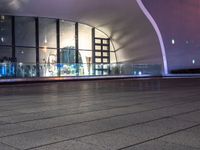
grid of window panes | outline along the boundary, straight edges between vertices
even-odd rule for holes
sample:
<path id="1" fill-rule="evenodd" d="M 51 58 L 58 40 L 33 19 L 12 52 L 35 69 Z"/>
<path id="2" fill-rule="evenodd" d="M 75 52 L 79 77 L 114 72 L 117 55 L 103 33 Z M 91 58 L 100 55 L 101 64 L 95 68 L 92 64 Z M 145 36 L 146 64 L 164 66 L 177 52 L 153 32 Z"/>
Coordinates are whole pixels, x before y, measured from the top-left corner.
<path id="1" fill-rule="evenodd" d="M 113 64 L 111 63 L 116 63 L 117 62 L 116 59 L 115 51 L 112 41 L 110 41 L 110 63 Z M 96 29 L 95 32 L 95 37 L 100 38 L 105 38 L 105 39 L 109 37 L 105 36 L 107 35 L 102 32 Z M 106 42 L 105 40 L 104 42 Z"/>
<path id="2" fill-rule="evenodd" d="M 7 60 L 11 59 L 12 55 L 12 48 L 11 50 L 12 44 L 12 34 L 11 29 L 12 27 L 11 22 L 12 18 L 7 16 L 0 16 L 0 60 L 1 64 L 3 62 L 9 61 Z"/>
<path id="3" fill-rule="evenodd" d="M 15 69 L 2 69 L 2 65 L 0 65 L 0 77 L 7 76 L 11 76 L 14 74 L 18 77 L 36 77 L 38 69 L 40 77 L 61 76 L 70 76 L 77 75 L 77 67 L 78 69 L 78 75 L 93 75 L 93 52 L 92 27 L 84 24 L 78 23 L 78 28 L 76 28 L 76 23 L 74 22 L 62 20 L 45 18 L 27 17 L 20 17 L 8 16 L 0 15 L 0 64 L 5 63 L 9 63 L 14 64 Z M 116 61 L 114 49 L 111 44 L 109 53 L 104 55 L 110 55 L 110 60 L 107 62 L 116 63 Z M 102 38 L 108 38 L 105 34 L 95 29 L 95 37 Z"/>

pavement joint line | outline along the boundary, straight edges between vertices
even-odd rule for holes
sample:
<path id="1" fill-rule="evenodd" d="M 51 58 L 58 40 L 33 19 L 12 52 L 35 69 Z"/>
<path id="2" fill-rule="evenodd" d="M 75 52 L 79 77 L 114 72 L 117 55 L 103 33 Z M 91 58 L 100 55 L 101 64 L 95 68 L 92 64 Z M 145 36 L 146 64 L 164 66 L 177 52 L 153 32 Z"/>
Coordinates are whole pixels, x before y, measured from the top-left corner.
<path id="1" fill-rule="evenodd" d="M 0 144 L 2 144 L 6 146 L 10 147 L 16 150 L 22 150 L 18 148 L 17 148 L 6 143 L 0 142 Z"/>
<path id="2" fill-rule="evenodd" d="M 103 117 L 98 119 L 89 120 L 87 121 L 77 122 L 69 124 L 59 126 L 55 126 L 50 128 L 43 128 L 46 129 L 54 129 L 54 128 L 67 126 L 79 124 L 90 122 L 92 122 L 102 120 L 109 119 L 117 117 L 131 115 L 147 112 L 151 112 L 151 111 L 164 109 L 170 107 L 170 108 L 183 105 L 185 104 L 189 104 L 187 103 L 180 103 L 180 104 L 164 106 L 163 107 L 159 107 L 147 110 L 139 111 L 134 112 L 130 113 L 121 114 L 107 117 Z M 37 119 L 33 120 L 24 121 L 12 123 L 8 123 L 0 125 L 0 127 L 14 124 L 18 124 L 28 122 L 41 120 L 52 119 L 54 119 L 54 117 L 53 118 L 38 119 L 38 120 Z M 200 110 L 200 109 L 197 109 L 192 111 L 191 112 L 196 112 Z M 88 113 L 99 112 L 97 111 L 93 111 L 91 112 L 86 112 Z M 36 130 L 26 131 L 29 132 L 37 131 L 37 130 L 36 128 Z M 79 114 L 73 114 L 75 115 L 79 115 L 83 114 L 81 113 Z M 72 115 L 66 115 L 66 117 L 69 116 L 74 116 Z M 0 135 L 0 138 L 5 137 L 3 136 L 1 137 Z M 65 116 L 61 116 L 59 117 L 64 117 Z M 40 129 L 38 130 L 42 130 L 44 129 Z M 190 112 L 190 111 L 188 112 L 189 114 Z M 59 118 L 57 117 L 55 117 L 55 118 Z M 85 114 L 87 113 L 83 113 L 84 114 Z"/>
<path id="3" fill-rule="evenodd" d="M 88 142 L 79 140 L 80 139 L 77 139 L 72 141 L 75 141 L 86 144 L 97 147 L 102 147 L 100 148 L 106 149 L 106 147 L 101 145 L 102 146 L 97 145 L 93 143 Z"/>
<path id="4" fill-rule="evenodd" d="M 153 122 L 166 119 L 171 118 L 176 115 L 171 115 L 173 116 L 168 116 L 164 117 L 151 120 L 143 122 L 137 123 L 136 123 L 129 125 L 125 126 L 112 129 L 104 131 L 102 131 L 94 133 L 84 135 L 77 137 L 67 139 L 61 140 L 54 142 L 46 144 L 40 145 L 41 146 L 36 146 L 31 148 L 23 149 L 26 150 L 31 150 L 33 149 L 42 147 L 51 145 L 60 143 L 69 141 L 74 140 L 76 140 L 82 138 L 91 136 L 105 133 L 114 131 L 124 129 L 130 127 L 139 126 L 137 125 L 142 125 Z M 185 130 L 192 128 L 190 127 L 195 127 L 200 126 L 200 124 L 196 124 L 196 125 L 186 128 L 184 128 L 184 130 L 187 129 Z M 182 128 L 181 131 L 183 130 Z M 167 135 L 169 134 L 164 134 Z M 177 131 L 179 131 L 178 129 Z M 173 133 L 175 133 L 174 131 Z M 127 146 L 126 148 L 128 148 Z"/>
<path id="5" fill-rule="evenodd" d="M 39 105 L 40 104 L 44 104 L 44 102 L 31 102 L 27 105 L 30 105 L 31 104 Z M 106 100 L 102 100 L 100 101 L 96 101 L 102 103 L 104 102 L 102 101 L 105 101 L 109 103 L 114 102 L 116 102 L 116 100 L 112 100 L 108 101 Z M 5 107 L 13 106 L 13 105 L 14 104 L 9 104 L 11 105 L 6 105 L 0 106 L 0 109 L 3 109 L 1 108 L 5 109 Z M 88 101 L 87 100 L 87 98 L 85 101 L 81 101 L 82 103 L 86 102 L 94 102 L 92 100 Z M 25 100 L 23 103 L 22 104 L 14 105 L 14 107 L 22 106 L 23 104 L 24 102 L 26 102 Z M 122 98 L 128 97 L 133 98 L 130 96 L 120 96 L 117 98 L 124 97 Z M 44 105 L 47 106 L 53 106 L 56 104 L 47 104 L 49 105 Z M 58 102 L 64 102 L 67 100 L 65 99 L 60 101 Z M 64 104 L 58 104 L 60 105 L 55 105 L 57 106 L 61 105 L 61 106 Z M 18 108 L 16 109 L 12 109 L 15 110 L 20 109 L 22 108 Z M 74 101 L 70 101 L 72 103 L 73 102 L 74 105 Z M 26 103 L 24 105 L 26 105 L 28 104 Z M 95 97 L 96 96 L 92 97 L 95 98 Z M 190 94 L 189 96 L 191 96 Z M 77 102 L 79 102 L 78 100 Z M 16 103 L 18 103 L 17 101 Z"/>
<path id="6" fill-rule="evenodd" d="M 134 104 L 125 106 L 106 106 L 103 107 L 111 107 L 112 108 L 113 107 L 113 109 L 116 107 L 116 108 L 123 107 L 130 107 L 128 106 L 132 107 L 130 106 L 145 104 L 152 103 L 156 102 L 155 103 L 160 100 L 151 100 L 153 101 L 138 102 Z M 40 113 L 47 112 L 52 110 L 47 110 L 45 111 L 34 112 L 28 113 L 24 113 L 20 112 L 18 113 L 22 113 L 17 115 L 12 115 L 0 116 L 0 118 L 9 117 L 19 116 L 23 115 L 27 115 L 31 114 Z M 67 110 L 65 109 L 58 109 L 54 110 L 53 109 L 52 111 L 61 110 Z M 90 106 L 83 106 L 81 107 L 83 108 L 87 107 L 86 108 Z M 76 109 L 72 109 L 72 111 L 74 110 Z M 11 112 L 13 111 L 11 110 L 10 110 Z"/>
<path id="7" fill-rule="evenodd" d="M 10 102 L 10 105 L 6 105 L 0 106 L 0 110 L 2 106 L 3 108 L 6 106 L 11 106 L 16 103 L 19 103 L 19 101 L 13 101 L 15 102 Z M 116 97 L 118 98 L 124 98 L 128 97 L 132 98 L 130 97 L 134 95 L 133 94 L 132 92 L 131 95 L 127 96 L 126 95 L 120 96 L 122 95 L 118 96 Z M 38 101 L 36 102 L 31 102 L 28 104 L 41 104 L 45 102 Z M 15 107 L 20 106 L 25 102 L 27 101 L 22 100 L 24 101 L 20 102 L 21 104 L 16 105 L 18 106 L 15 105 Z M 93 102 L 95 102 L 91 100 L 89 101 L 88 101 L 86 97 L 85 100 L 81 102 Z M 64 102 L 67 100 L 65 99 L 60 99 L 59 103 L 60 102 Z M 106 101 L 109 102 L 107 100 L 103 99 L 100 100 L 102 101 L 95 101 L 98 102 Z M 70 102 L 74 102 L 74 99 L 76 98 L 74 98 L 70 100 Z M 51 106 L 55 104 L 48 104 L 50 105 L 45 105 L 47 106 Z M 93 97 L 89 97 L 91 98 L 95 98 L 97 96 L 91 96 Z M 110 100 L 108 100 L 112 102 L 113 101 L 113 102 L 117 100 Z M 138 98 L 145 98 L 140 96 L 139 96 Z M 193 94 L 189 95 L 187 96 L 193 96 Z M 104 98 L 111 98 L 108 96 L 106 97 Z M 34 98 L 38 98 L 38 96 L 37 96 Z M 146 97 L 148 98 L 150 97 L 148 96 Z M 33 96 L 30 97 L 33 98 Z M 153 97 L 153 96 L 149 96 L 151 97 Z M 24 104 L 27 105 L 27 104 L 28 103 Z M 77 102 L 79 102 L 78 100 Z"/>
<path id="8" fill-rule="evenodd" d="M 130 105 L 122 106 L 101 106 L 104 107 L 108 107 L 108 108 L 96 110 L 93 112 L 97 111 L 105 110 L 114 109 L 122 108 L 135 106 L 138 105 L 146 104 L 150 103 L 154 103 L 156 101 L 154 100 L 151 101 L 142 103 L 140 102 Z M 16 117 L 14 116 L 18 117 L 17 116 L 29 115 L 39 113 L 47 112 L 50 110 L 46 111 L 42 111 L 30 113 L 24 113 L 16 115 L 1 116 L 0 115 L 0 120 L 1 118 L 10 117 Z M 67 109 L 55 109 L 57 110 L 53 110 L 51 111 L 65 110 Z M 83 108 L 87 107 L 86 108 L 90 106 L 86 106 Z M 72 109 L 71 111 L 75 110 L 76 109 Z M 62 115 L 65 116 L 67 115 Z M 94 111 L 90 111 L 92 112 Z"/>
<path id="9" fill-rule="evenodd" d="M 49 111 L 54 111 L 65 110 L 67 109 L 57 109 L 55 110 L 41 111 L 38 112 L 24 113 L 16 115 L 13 115 L 1 116 L 0 119 L 2 118 L 9 117 L 15 117 L 19 116 L 28 115 L 40 113 L 48 112 Z M 116 109 L 122 107 L 122 108 L 125 106 L 119 106 L 115 107 L 109 106 L 103 106 L 106 107 L 111 107 L 109 108 L 101 109 L 98 110 L 98 109 L 94 111 L 99 111 L 100 110 L 100 111 L 103 110 L 115 109 L 116 107 Z M 138 105 L 139 104 L 135 104 L 131 106 Z M 68 113 L 64 115 L 63 116 L 69 115 L 68 114 Z M 70 110 L 73 111 L 77 109 L 75 109 Z M 126 106 L 124 107 L 129 107 L 127 106 Z M 130 106 L 132 105 L 128 105 Z M 92 110 L 91 112 L 93 112 Z"/>
<path id="10" fill-rule="evenodd" d="M 191 95 L 186 95 L 190 97 L 192 96 L 196 96 L 198 94 L 189 94 Z M 133 98 L 130 96 L 120 96 L 117 98 L 123 97 L 124 98 L 128 97 Z M 107 103 L 116 102 L 116 100 L 115 100 L 111 100 Z M 35 102 L 37 103 L 33 102 L 37 105 L 38 104 L 43 104 L 40 102 Z M 4 110 L 5 108 L 5 106 L 13 106 L 11 105 L 10 105 L 1 106 L 3 107 Z M 82 101 L 83 103 L 86 102 L 94 102 L 92 101 Z M 55 104 L 50 104 L 48 105 L 44 105 L 47 106 L 52 106 Z M 144 97 L 138 97 L 138 99 L 142 99 L 141 98 L 143 99 Z M 100 101 L 95 101 L 97 102 L 101 102 L 102 104 L 102 100 Z M 18 108 L 16 109 L 12 109 L 15 110 L 20 109 L 22 108 Z M 62 102 L 66 101 L 67 100 L 62 100 Z M 147 98 L 149 98 L 149 96 L 145 97 Z M 28 104 L 30 104 L 34 103 L 32 102 L 30 103 Z M 185 96 L 182 96 L 183 99 Z M 19 104 L 20 107 L 22 104 Z M 73 102 L 75 101 L 71 101 L 69 102 Z M 95 98 L 95 97 L 96 96 L 92 97 Z M 181 96 L 178 97 L 179 99 L 180 97 Z M 16 104 L 15 107 L 17 107 Z M 173 97 L 176 98 L 177 98 L 177 97 Z M 62 105 L 64 104 L 59 104 Z M 107 101 L 106 99 L 105 101 Z M 25 100 L 24 102 L 26 102 Z M 118 102 L 120 102 L 119 100 Z M 0 110 L 1 109 L 2 109 L 1 107 Z M 9 111 L 8 109 L 7 111 Z M 163 94 L 162 95 L 163 97 Z"/>
<path id="11" fill-rule="evenodd" d="M 164 140 L 160 139 L 160 141 L 165 142 L 165 143 L 171 143 L 172 144 L 180 145 L 180 146 L 186 146 L 186 147 L 189 147 L 192 148 L 196 150 L 196 149 L 199 149 L 200 147 L 195 147 L 190 145 L 182 144 L 182 143 L 175 143 L 175 142 L 171 142 L 171 141 L 169 142 L 169 141 L 164 141 Z M 182 132 L 187 132 L 187 130 Z M 159 139 L 158 139 L 159 140 Z"/>
<path id="12" fill-rule="evenodd" d="M 30 150 L 36 148 L 42 147 L 55 144 L 67 141 L 79 139 L 85 137 L 96 135 L 100 134 L 114 131 L 127 128 L 130 127 L 139 126 L 137 125 L 142 125 L 153 122 L 166 119 L 171 118 L 173 119 L 174 116 L 177 116 L 188 113 L 186 112 L 182 113 L 176 114 L 175 115 L 171 115 L 155 119 L 142 122 L 132 124 L 125 126 L 120 127 L 108 130 L 102 131 L 101 131 L 94 133 L 84 135 L 77 137 L 61 140 L 54 142 L 46 144 L 45 144 L 38 146 L 26 149 L 23 150 Z M 32 132 L 36 132 L 44 130 L 49 130 L 47 129 L 43 129 L 39 130 L 26 132 L 21 133 L 7 136 L 3 137 L 0 137 L 0 138 L 4 138 L 12 136 L 24 134 Z M 192 112 L 190 111 L 189 111 L 190 113 Z M 200 124 L 198 124 L 199 125 L 200 127 Z M 71 125 L 66 125 L 69 126 Z M 58 128 L 57 126 L 56 128 Z M 199 109 L 198 110 L 199 112 Z"/>
<path id="13" fill-rule="evenodd" d="M 154 138 L 151 138 L 151 139 L 136 143 L 132 145 L 127 146 L 122 148 L 116 149 L 118 150 L 122 150 L 133 147 L 139 145 L 149 142 L 160 139 L 161 138 L 171 135 L 181 132 L 183 132 L 193 128 L 198 127 L 200 126 L 200 124 L 198 124 L 182 129 L 172 132 L 171 132 L 167 134 L 162 135 Z"/>
<path id="14" fill-rule="evenodd" d="M 193 94 L 189 95 L 187 96 L 193 96 Z M 23 100 L 22 102 L 27 102 Z M 35 96 L 36 99 L 38 96 Z M 92 96 L 93 99 L 95 96 Z M 10 102 L 13 103 L 17 103 L 15 102 Z M 28 97 L 32 97 L 34 96 L 30 96 Z M 88 101 L 84 101 L 82 102 L 86 102 Z M 125 96 L 120 96 L 123 97 Z M 10 105 L 5 105 L 8 106 Z M 131 90 L 130 92 L 132 92 Z M 129 97 L 128 95 L 127 97 Z M 63 101 L 65 101 L 64 99 Z M 38 103 L 40 103 L 39 101 Z M 195 93 L 195 95 L 196 95 L 196 94 Z M 18 101 L 17 100 L 17 102 L 18 102 Z"/>
<path id="15" fill-rule="evenodd" d="M 65 117 L 77 115 L 83 115 L 89 113 L 104 111 L 109 110 L 117 109 L 122 108 L 127 108 L 125 107 L 118 107 L 112 108 L 111 106 L 111 108 L 99 110 L 91 111 L 89 111 L 71 114 L 65 114 L 57 116 L 50 117 L 46 117 L 38 119 L 33 119 L 21 121 L 17 122 L 9 123 L 5 121 L 3 121 L 7 123 L 6 124 L 0 125 L 1 126 L 13 124 L 23 123 L 33 121 L 37 121 L 51 119 L 62 117 Z M 174 104 L 160 107 L 156 107 L 152 109 L 140 111 L 133 112 L 131 113 L 121 114 L 118 116 L 122 116 L 131 114 L 135 114 L 140 113 L 147 112 L 155 110 L 158 110 L 170 107 L 173 106 L 171 107 L 175 106 L 174 107 L 183 105 L 192 103 L 196 102 L 198 103 L 199 101 L 194 100 L 194 101 Z M 140 102 L 140 104 L 136 104 L 136 106 L 138 105 L 142 105 L 143 103 L 141 104 Z M 151 102 L 148 103 L 144 103 L 144 104 L 148 104 L 151 103 Z M 131 107 L 130 108 L 134 106 L 127 105 Z M 114 117 L 119 115 L 115 115 L 112 117 Z M 152 102 L 152 104 L 153 103 L 155 102 Z"/>
<path id="16" fill-rule="evenodd" d="M 110 109 L 109 107 L 104 109 L 100 109 L 89 111 L 87 111 L 83 112 L 85 111 L 78 113 L 66 113 L 66 114 L 64 113 L 63 115 L 59 115 L 55 116 L 57 115 L 50 117 L 46 117 L 38 119 L 32 119 L 18 122 L 10 123 L 7 122 L 7 124 L 13 124 L 26 122 L 31 121 L 41 120 L 50 119 L 61 117 L 67 116 L 76 115 L 82 114 L 95 112 L 109 110 L 122 108 L 131 107 L 139 105 L 146 104 L 156 103 L 157 99 L 156 101 L 145 102 L 141 103 L 140 101 L 140 103 L 136 103 L 132 105 L 122 106 L 118 106 L 116 107 L 110 106 Z M 176 104 L 171 105 L 173 106 L 182 105 L 195 102 L 198 102 L 198 100 L 193 100 L 193 101 Z M 14 117 L 26 115 L 28 114 L 20 114 L 18 115 L 10 116 L 0 117 L 0 119 L 3 118 L 10 117 Z M 30 115 L 33 114 L 35 113 L 30 113 Z M 64 110 L 66 109 L 62 109 L 60 110 Z M 171 106 L 170 104 L 169 106 Z"/>
<path id="17" fill-rule="evenodd" d="M 199 123 L 199 121 L 193 121 L 188 119 L 187 121 L 187 119 L 179 118 L 177 119 L 187 122 L 192 122 Z M 196 113 L 194 112 L 190 112 L 192 113 Z M 197 112 L 200 112 L 200 110 L 198 111 Z M 187 115 L 187 114 L 188 113 L 184 114 Z M 174 119 L 176 119 L 175 117 Z M 189 114 L 190 114 L 190 113 L 189 113 Z"/>
<path id="18" fill-rule="evenodd" d="M 18 113 L 22 113 L 17 115 L 12 115 L 0 116 L 0 118 L 9 117 L 19 116 L 23 115 L 27 115 L 31 114 L 40 113 L 51 111 L 65 110 L 67 109 L 56 109 L 54 110 L 39 111 L 37 112 L 25 113 L 20 112 Z M 139 102 L 131 105 L 129 105 L 126 107 L 130 106 L 142 104 L 148 103 L 152 103 L 157 101 L 159 100 L 151 100 L 153 101 L 143 102 L 144 103 Z M 112 108 L 113 107 L 114 109 L 115 106 L 104 106 L 105 107 L 111 107 Z M 86 108 L 90 106 L 83 106 L 81 107 L 83 108 L 87 107 Z M 119 107 L 124 107 L 122 106 L 117 106 L 116 105 L 117 109 Z M 11 111 L 12 113 L 12 110 L 8 110 L 6 111 Z M 74 110 L 73 108 L 72 111 Z"/>
<path id="19" fill-rule="evenodd" d="M 87 107 L 94 105 L 101 104 L 106 104 L 101 101 L 101 103 L 99 103 L 95 104 L 97 103 L 84 106 L 81 106 L 82 108 Z M 10 110 L 8 109 L 4 111 L 13 111 L 20 110 L 25 107 L 21 107 L 23 108 L 19 108 Z M 66 105 L 60 104 L 55 106 L 59 106 L 69 106 L 69 104 L 64 104 Z M 45 107 L 47 107 L 50 106 L 48 107 L 54 106 L 56 105 L 54 104 L 50 105 L 45 105 Z M 113 103 L 117 101 L 113 100 L 111 102 L 105 103 L 108 104 Z M 71 109 L 72 108 L 76 108 L 72 106 L 68 107 Z M 155 100 L 153 101 L 157 101 L 159 100 Z M 29 106 L 32 108 L 34 107 Z M 39 108 L 37 107 L 36 107 L 34 108 Z M 125 98 L 124 96 L 123 98 Z M 130 98 L 132 98 L 131 96 Z M 118 102 L 120 102 L 119 100 Z M 106 100 L 105 99 L 105 101 L 106 101 Z M 86 101 L 85 100 L 85 102 L 86 102 Z M 92 101 L 91 100 L 91 102 L 92 102 Z M 138 103 L 139 103 L 139 102 L 138 101 Z M 2 105 L 2 107 L 3 107 L 3 106 Z"/>

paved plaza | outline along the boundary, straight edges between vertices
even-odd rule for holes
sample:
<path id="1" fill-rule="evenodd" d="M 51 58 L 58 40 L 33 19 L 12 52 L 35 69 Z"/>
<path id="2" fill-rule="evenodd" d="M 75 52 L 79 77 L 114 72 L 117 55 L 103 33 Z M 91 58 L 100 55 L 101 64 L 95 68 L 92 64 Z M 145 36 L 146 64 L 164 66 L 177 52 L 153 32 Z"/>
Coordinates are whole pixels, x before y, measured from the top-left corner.
<path id="1" fill-rule="evenodd" d="M 113 80 L 62 82 L 43 83 L 8 85 L 0 85 L 0 150 L 200 150 L 200 79 L 184 78 L 177 79 L 175 78 L 166 79 L 158 78 L 156 79 L 135 79 Z"/>

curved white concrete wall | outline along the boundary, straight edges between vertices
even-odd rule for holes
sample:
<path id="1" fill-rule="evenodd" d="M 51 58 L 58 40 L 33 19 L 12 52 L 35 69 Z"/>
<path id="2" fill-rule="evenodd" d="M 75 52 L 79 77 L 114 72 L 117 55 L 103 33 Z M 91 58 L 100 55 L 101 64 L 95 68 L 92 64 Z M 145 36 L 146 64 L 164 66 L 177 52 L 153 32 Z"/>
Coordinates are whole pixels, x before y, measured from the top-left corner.
<path id="1" fill-rule="evenodd" d="M 159 64 L 163 65 L 163 60 L 159 40 L 155 31 L 152 25 L 143 12 L 140 8 L 136 0 L 127 0 L 125 1 L 119 0 L 57 0 L 2 0 L 0 3 L 0 13 L 13 15 L 28 16 L 40 16 L 54 18 L 58 18 L 80 22 L 93 26 L 105 32 L 108 36 L 112 38 L 116 51 L 117 58 L 118 62 L 124 62 L 136 64 Z"/>

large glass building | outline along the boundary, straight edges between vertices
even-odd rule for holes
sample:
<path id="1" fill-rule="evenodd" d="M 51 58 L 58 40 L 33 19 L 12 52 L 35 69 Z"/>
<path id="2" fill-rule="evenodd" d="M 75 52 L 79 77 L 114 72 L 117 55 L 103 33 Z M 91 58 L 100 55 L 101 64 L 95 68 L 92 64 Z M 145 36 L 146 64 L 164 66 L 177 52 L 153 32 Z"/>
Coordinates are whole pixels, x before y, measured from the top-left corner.
<path id="1" fill-rule="evenodd" d="M 33 17 L 21 17 L 1 15 L 0 20 L 0 52 L 1 69 L 0 73 L 1 77 L 5 76 L 6 77 L 42 77 L 65 76 L 72 76 L 77 75 L 81 76 L 94 75 L 108 75 L 110 64 L 116 63 L 114 48 L 110 39 L 106 34 L 88 25 L 75 22 L 56 19 Z"/>

